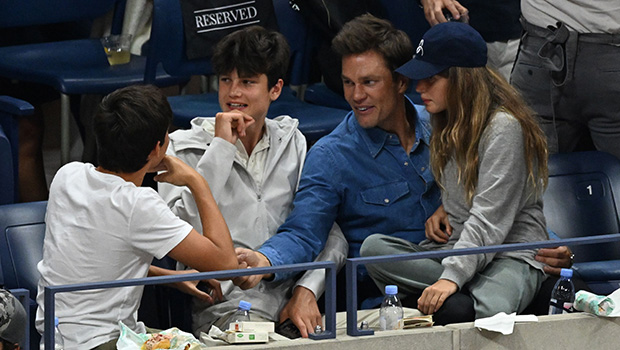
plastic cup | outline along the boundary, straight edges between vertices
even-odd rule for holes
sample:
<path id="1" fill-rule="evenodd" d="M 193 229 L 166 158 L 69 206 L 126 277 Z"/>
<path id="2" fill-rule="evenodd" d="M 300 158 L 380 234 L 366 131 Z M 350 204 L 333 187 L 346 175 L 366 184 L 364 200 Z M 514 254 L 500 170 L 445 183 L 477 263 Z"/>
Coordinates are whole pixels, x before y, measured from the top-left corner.
<path id="1" fill-rule="evenodd" d="M 131 43 L 132 35 L 126 34 L 121 35 L 112 35 L 101 38 L 101 42 L 106 53 L 108 61 L 110 65 L 114 65 L 125 64 L 130 62 L 130 47 Z"/>

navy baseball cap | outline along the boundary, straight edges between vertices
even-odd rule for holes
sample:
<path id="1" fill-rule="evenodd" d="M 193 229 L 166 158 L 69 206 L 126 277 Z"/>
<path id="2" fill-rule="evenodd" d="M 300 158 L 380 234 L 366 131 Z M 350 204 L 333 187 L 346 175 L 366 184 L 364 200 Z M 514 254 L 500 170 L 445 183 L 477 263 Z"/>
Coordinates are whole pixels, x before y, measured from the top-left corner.
<path id="1" fill-rule="evenodd" d="M 487 48 L 486 43 L 480 34 L 468 24 L 457 22 L 446 22 L 435 25 L 426 32 L 420 42 L 412 59 L 395 71 L 413 80 L 419 80 L 428 78 L 441 72 L 450 67 L 482 67 L 486 65 L 487 61 Z"/>

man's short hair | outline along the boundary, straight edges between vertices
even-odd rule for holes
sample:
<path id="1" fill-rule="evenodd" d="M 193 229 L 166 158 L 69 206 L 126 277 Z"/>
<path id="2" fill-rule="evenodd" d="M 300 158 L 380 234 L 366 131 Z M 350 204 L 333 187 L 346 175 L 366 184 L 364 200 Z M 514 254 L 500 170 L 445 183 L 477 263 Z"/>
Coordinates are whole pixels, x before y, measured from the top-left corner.
<path id="1" fill-rule="evenodd" d="M 27 321 L 26 316 L 26 312 L 19 300 L 6 290 L 0 288 L 0 340 L 5 348 L 6 349 L 13 349 L 15 344 L 23 345 L 25 340 L 25 329 Z"/>
<path id="2" fill-rule="evenodd" d="M 150 152 L 154 149 L 158 142 L 163 146 L 167 132 L 172 120 L 172 112 L 165 95 L 156 87 L 151 85 L 138 85 L 122 88 L 111 93 L 103 99 L 95 116 L 94 129 L 97 145 L 98 162 L 104 169 L 115 172 L 130 173 L 138 171 L 147 163 Z"/>
<path id="3" fill-rule="evenodd" d="M 412 44 L 406 33 L 397 29 L 387 20 L 381 19 L 369 14 L 363 14 L 346 23 L 332 41 L 332 47 L 334 51 L 342 57 L 355 54 L 361 54 L 370 51 L 374 51 L 380 54 L 384 59 L 390 70 L 395 75 L 394 71 L 412 58 L 414 52 Z"/>
<path id="4" fill-rule="evenodd" d="M 268 30 L 260 26 L 250 26 L 229 34 L 219 41 L 214 50 L 212 61 L 214 71 L 219 75 L 231 73 L 235 68 L 239 76 L 244 77 L 266 74 L 269 88 L 273 87 L 280 79 L 285 79 L 287 73 L 290 53 L 290 48 L 284 36 L 279 32 Z"/>

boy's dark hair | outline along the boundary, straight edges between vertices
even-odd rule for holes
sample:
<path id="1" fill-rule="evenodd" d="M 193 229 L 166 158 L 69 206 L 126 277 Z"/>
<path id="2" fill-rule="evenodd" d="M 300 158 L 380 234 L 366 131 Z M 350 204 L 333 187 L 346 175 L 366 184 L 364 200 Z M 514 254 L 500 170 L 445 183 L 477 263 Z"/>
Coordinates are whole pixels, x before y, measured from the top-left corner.
<path id="1" fill-rule="evenodd" d="M 109 171 L 124 173 L 130 173 L 138 171 L 147 163 L 149 155 L 159 141 L 163 147 L 165 137 L 172 120 L 172 112 L 165 95 L 156 87 L 151 85 L 137 85 L 119 89 L 106 96 L 101 103 L 94 119 L 94 130 L 97 146 L 98 161 L 100 166 Z"/>
<path id="2" fill-rule="evenodd" d="M 342 57 L 354 54 L 360 54 L 370 51 L 375 51 L 383 57 L 390 71 L 396 76 L 395 69 L 407 62 L 412 58 L 414 51 L 412 44 L 406 33 L 401 30 L 396 29 L 388 20 L 381 19 L 369 14 L 364 14 L 346 23 L 341 30 L 332 41 L 332 47 L 335 52 Z"/>
<path id="3" fill-rule="evenodd" d="M 0 339 L 0 343 L 2 344 L 3 348 L 3 350 L 12 350 L 16 349 L 16 344 L 9 342 L 1 338 Z"/>
<path id="4" fill-rule="evenodd" d="M 268 30 L 260 26 L 250 26 L 229 34 L 219 41 L 215 48 L 212 60 L 214 70 L 218 75 L 227 74 L 236 69 L 240 77 L 247 77 L 266 73 L 269 88 L 273 87 L 279 79 L 285 79 L 289 63 L 290 49 L 285 37 L 279 32 Z"/>

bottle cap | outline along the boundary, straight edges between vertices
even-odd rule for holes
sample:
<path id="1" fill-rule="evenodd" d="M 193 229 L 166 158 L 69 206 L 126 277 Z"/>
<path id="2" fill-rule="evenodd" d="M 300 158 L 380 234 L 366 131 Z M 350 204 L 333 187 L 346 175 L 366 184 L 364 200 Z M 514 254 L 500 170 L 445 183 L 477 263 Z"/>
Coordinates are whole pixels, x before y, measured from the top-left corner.
<path id="1" fill-rule="evenodd" d="M 398 293 L 398 287 L 395 285 L 386 285 L 385 288 L 385 294 L 394 295 Z"/>
<path id="2" fill-rule="evenodd" d="M 242 299 L 239 303 L 239 308 L 245 310 L 249 311 L 251 307 L 251 303 L 243 300 Z"/>
<path id="3" fill-rule="evenodd" d="M 573 270 L 571 269 L 563 269 L 565 268 L 561 269 L 561 277 L 566 277 L 571 278 L 573 275 Z"/>

